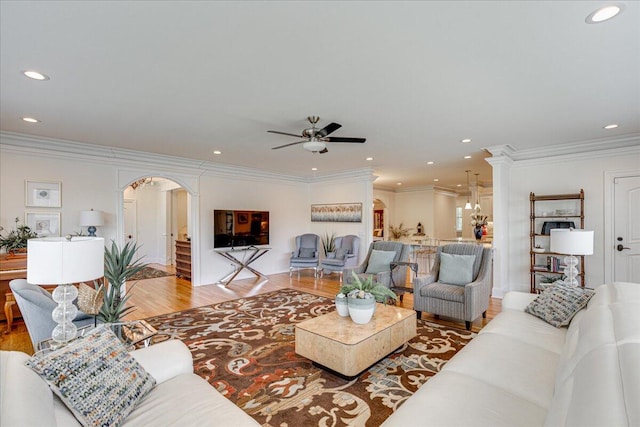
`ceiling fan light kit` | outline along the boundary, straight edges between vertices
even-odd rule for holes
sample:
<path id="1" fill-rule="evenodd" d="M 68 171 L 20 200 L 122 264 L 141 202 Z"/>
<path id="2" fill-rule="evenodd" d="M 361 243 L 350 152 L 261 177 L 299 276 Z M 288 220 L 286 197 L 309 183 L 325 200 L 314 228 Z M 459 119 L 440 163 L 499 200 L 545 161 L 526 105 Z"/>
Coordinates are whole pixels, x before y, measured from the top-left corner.
<path id="1" fill-rule="evenodd" d="M 305 129 L 298 135 L 292 133 L 270 130 L 266 131 L 272 133 L 300 138 L 304 140 L 282 145 L 272 148 L 273 150 L 301 144 L 304 149 L 311 152 L 323 154 L 328 152 L 327 143 L 335 142 L 342 143 L 363 143 L 367 140 L 364 138 L 338 137 L 333 137 L 327 136 L 342 127 L 340 124 L 333 122 L 321 129 L 317 129 L 316 125 L 321 118 L 317 116 L 308 116 L 307 119 L 313 127 Z"/>

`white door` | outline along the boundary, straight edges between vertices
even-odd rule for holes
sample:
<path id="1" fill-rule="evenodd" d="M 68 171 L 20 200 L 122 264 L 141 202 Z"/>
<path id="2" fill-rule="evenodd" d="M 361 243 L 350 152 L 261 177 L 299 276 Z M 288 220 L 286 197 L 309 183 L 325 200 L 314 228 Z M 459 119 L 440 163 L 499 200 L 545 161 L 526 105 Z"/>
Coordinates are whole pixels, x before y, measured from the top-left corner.
<path id="1" fill-rule="evenodd" d="M 124 200 L 124 237 L 125 243 L 131 241 L 137 241 L 137 211 L 136 200 Z"/>
<path id="2" fill-rule="evenodd" d="M 640 221 L 637 221 L 640 217 L 640 176 L 633 177 L 617 177 L 614 181 L 614 242 L 612 242 L 614 250 L 614 281 L 622 281 L 640 283 Z"/>

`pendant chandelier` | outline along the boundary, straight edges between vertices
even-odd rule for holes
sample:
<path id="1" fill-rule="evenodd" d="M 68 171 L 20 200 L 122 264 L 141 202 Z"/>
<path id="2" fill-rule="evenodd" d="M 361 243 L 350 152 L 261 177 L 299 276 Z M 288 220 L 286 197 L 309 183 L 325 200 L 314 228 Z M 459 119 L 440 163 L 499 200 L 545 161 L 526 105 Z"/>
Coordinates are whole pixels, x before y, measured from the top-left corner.
<path id="1" fill-rule="evenodd" d="M 476 197 L 475 210 L 478 211 L 482 208 L 480 208 L 479 199 L 479 178 L 478 180 L 479 173 L 475 173 L 476 179 Z"/>
<path id="2" fill-rule="evenodd" d="M 470 194 L 469 175 L 470 170 L 466 170 L 467 182 L 467 192 L 468 190 L 467 197 L 467 201 L 464 208 L 465 210 L 469 210 L 472 209 L 469 198 Z"/>

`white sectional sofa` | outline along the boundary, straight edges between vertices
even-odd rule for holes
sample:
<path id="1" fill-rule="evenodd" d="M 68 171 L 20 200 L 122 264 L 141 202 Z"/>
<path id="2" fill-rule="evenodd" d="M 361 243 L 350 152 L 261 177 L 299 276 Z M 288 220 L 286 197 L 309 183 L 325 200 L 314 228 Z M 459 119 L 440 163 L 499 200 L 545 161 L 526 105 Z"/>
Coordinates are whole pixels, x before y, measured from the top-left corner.
<path id="1" fill-rule="evenodd" d="M 532 315 L 525 313 L 524 309 L 537 295 L 512 292 L 506 295 L 502 303 L 502 312 L 496 317 L 434 377 L 425 384 L 385 422 L 384 426 L 594 426 L 640 426 L 640 283 L 614 283 L 598 287 L 587 307 L 576 314 L 568 328 L 557 328 Z"/>
<path id="2" fill-rule="evenodd" d="M 193 373 L 193 363 L 191 353 L 181 341 L 172 340 L 148 347 L 131 353 L 147 372 L 155 378 L 157 384 L 124 421 L 123 426 L 231 426 L 238 427 L 259 425 L 256 421 L 223 396 L 219 392 L 200 377 Z M 52 392 L 49 387 L 40 377 L 23 363 L 30 357 L 24 353 L 3 351 L 0 354 L 0 426 L 5 427 L 27 427 L 76 426 L 80 425 L 69 410 Z"/>

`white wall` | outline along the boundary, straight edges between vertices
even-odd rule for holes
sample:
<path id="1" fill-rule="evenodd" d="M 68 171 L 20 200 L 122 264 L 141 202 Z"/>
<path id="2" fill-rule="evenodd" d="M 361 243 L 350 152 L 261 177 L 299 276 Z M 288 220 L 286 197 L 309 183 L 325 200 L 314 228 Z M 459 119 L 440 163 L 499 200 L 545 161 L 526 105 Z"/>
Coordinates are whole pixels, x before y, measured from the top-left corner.
<path id="1" fill-rule="evenodd" d="M 16 215 L 24 222 L 26 212 L 59 212 L 61 219 L 61 235 L 74 234 L 81 230 L 86 235 L 86 227 L 80 227 L 79 222 L 80 211 L 91 209 L 104 211 L 105 224 L 97 229 L 97 235 L 105 238 L 105 243 L 109 244 L 111 239 L 115 239 L 116 234 L 115 185 L 115 175 L 111 166 L 87 160 L 80 161 L 53 156 L 39 155 L 35 153 L 8 153 L 0 150 L 0 224 L 7 229 L 12 229 Z M 36 181 L 61 181 L 62 208 L 25 208 L 25 180 Z"/>
<path id="2" fill-rule="evenodd" d="M 107 242 L 124 238 L 117 226 L 123 222 L 118 216 L 122 208 L 123 190 L 133 180 L 143 176 L 160 176 L 184 184 L 198 208 L 196 214 L 189 213 L 192 238 L 192 252 L 197 259 L 193 266 L 199 266 L 198 271 L 192 273 L 195 285 L 215 283 L 232 270 L 230 263 L 213 251 L 213 209 L 245 209 L 270 211 L 270 251 L 251 266 L 257 270 L 269 274 L 287 271 L 296 235 L 332 228 L 339 234 L 355 234 L 363 237 L 363 246 L 369 244 L 372 227 L 372 172 L 354 172 L 321 182 L 310 183 L 295 177 L 280 177 L 274 174 L 171 158 L 141 153 L 130 153 L 116 149 L 106 149 L 85 144 L 2 135 L 0 142 L 0 225 L 11 228 L 16 215 L 24 219 L 24 180 L 62 181 L 62 209 L 38 209 L 49 212 L 61 212 L 63 234 L 79 231 L 79 211 L 93 208 L 105 212 L 105 226 L 98 228 L 98 235 L 105 237 Z M 344 202 L 363 202 L 363 223 L 310 223 L 310 203 L 339 203 Z M 157 195 L 154 187 L 145 187 L 136 191 L 139 212 L 165 212 L 166 197 Z M 158 224 L 156 215 L 146 215 L 138 221 L 139 241 L 149 248 L 156 245 L 144 243 L 155 241 L 165 231 L 164 224 Z M 155 258 L 162 255 L 149 252 L 146 258 Z M 237 278 L 254 276 L 244 271 Z"/>
<path id="3" fill-rule="evenodd" d="M 594 243 L 594 255 L 585 257 L 585 280 L 588 288 L 604 283 L 604 246 L 614 243 L 604 241 L 604 212 L 606 200 L 604 198 L 605 172 L 640 170 L 640 149 L 634 155 L 600 152 L 586 158 L 574 158 L 577 156 L 560 156 L 514 162 L 510 171 L 508 231 L 509 229 L 508 280 L 506 290 L 529 291 L 529 193 L 544 194 L 556 194 L 577 193 L 582 188 L 585 192 L 585 229 L 595 230 Z"/>
<path id="4" fill-rule="evenodd" d="M 429 236 L 441 238 L 451 238 L 456 236 L 455 219 L 457 194 L 452 192 L 439 190 L 434 190 L 433 201 L 433 212 L 434 232 Z"/>
<path id="5" fill-rule="evenodd" d="M 354 235 L 360 237 L 359 262 L 363 260 L 369 245 L 372 241 L 373 225 L 373 191 L 372 184 L 374 178 L 369 171 L 364 170 L 338 178 L 309 184 L 309 205 L 306 209 L 305 217 L 310 219 L 310 204 L 359 203 L 363 204 L 362 222 L 358 223 L 348 222 L 310 222 L 310 232 L 317 234 L 322 237 L 335 232 L 335 236 Z"/>

